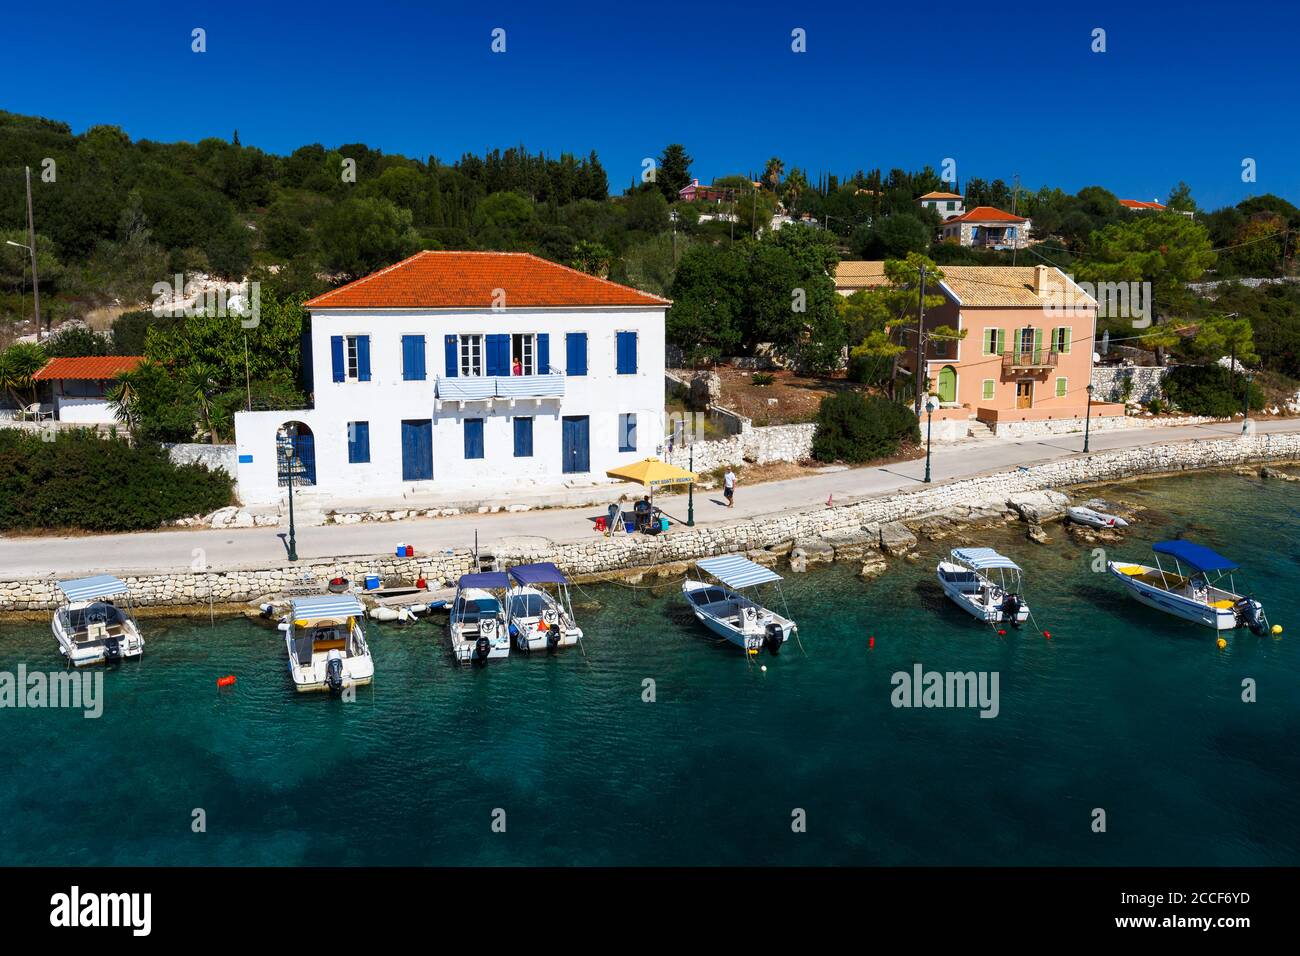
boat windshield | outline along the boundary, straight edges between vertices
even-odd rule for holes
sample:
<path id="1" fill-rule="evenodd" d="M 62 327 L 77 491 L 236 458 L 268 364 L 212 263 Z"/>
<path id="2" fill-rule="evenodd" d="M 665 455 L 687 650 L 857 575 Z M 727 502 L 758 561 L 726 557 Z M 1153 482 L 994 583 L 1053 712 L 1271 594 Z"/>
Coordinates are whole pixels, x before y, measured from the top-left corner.
<path id="1" fill-rule="evenodd" d="M 548 606 L 548 602 L 540 594 L 534 593 L 511 595 L 510 602 L 510 616 L 517 618 L 531 618 L 540 617 L 544 609 Z"/>
<path id="2" fill-rule="evenodd" d="M 123 625 L 126 619 L 124 612 L 112 603 L 96 601 L 80 608 L 64 608 L 61 612 L 66 627 L 71 631 L 86 631 L 90 625 L 103 624 L 111 629 Z"/>
<path id="3" fill-rule="evenodd" d="M 495 598 L 489 597 L 483 597 L 475 599 L 462 599 L 457 609 L 457 615 L 460 619 L 468 621 L 476 621 L 485 617 L 490 618 L 499 615 L 501 611 L 501 606 Z"/>

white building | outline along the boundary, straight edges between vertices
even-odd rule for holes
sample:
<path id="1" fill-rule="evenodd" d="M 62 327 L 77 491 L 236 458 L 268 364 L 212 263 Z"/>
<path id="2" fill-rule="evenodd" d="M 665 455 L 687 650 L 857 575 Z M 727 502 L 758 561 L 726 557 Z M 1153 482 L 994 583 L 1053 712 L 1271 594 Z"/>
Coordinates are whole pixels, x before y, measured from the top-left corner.
<path id="1" fill-rule="evenodd" d="M 604 481 L 607 469 L 659 453 L 664 431 L 664 345 L 666 300 L 525 254 L 485 252 L 423 252 L 309 301 L 313 408 L 299 411 L 237 413 L 238 492 L 246 505 L 279 501 L 292 467 L 295 487 L 327 497 L 366 499 L 452 492 L 470 494 L 499 504 L 508 494 Z"/>
<path id="2" fill-rule="evenodd" d="M 49 409 L 59 421 L 80 424 L 111 424 L 117 422 L 114 408 L 109 403 L 108 394 L 117 376 L 135 369 L 143 359 L 138 356 L 87 356 L 83 357 L 57 357 L 49 360 L 45 366 L 33 376 L 33 381 L 49 388 Z"/>
<path id="3" fill-rule="evenodd" d="M 957 193 L 938 191 L 934 191 L 922 195 L 917 202 L 923 208 L 933 209 L 939 216 L 941 220 L 963 215 L 965 211 L 963 196 Z"/>

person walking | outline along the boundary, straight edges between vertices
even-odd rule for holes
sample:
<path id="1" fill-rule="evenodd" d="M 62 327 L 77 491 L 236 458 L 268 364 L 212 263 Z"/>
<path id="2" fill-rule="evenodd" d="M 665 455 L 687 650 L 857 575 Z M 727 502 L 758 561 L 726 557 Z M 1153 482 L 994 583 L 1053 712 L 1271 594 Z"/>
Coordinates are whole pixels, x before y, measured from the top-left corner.
<path id="1" fill-rule="evenodd" d="M 736 480 L 736 475 L 729 466 L 723 477 L 724 489 L 724 496 L 727 502 L 726 507 L 731 508 L 734 504 L 734 495 Z"/>

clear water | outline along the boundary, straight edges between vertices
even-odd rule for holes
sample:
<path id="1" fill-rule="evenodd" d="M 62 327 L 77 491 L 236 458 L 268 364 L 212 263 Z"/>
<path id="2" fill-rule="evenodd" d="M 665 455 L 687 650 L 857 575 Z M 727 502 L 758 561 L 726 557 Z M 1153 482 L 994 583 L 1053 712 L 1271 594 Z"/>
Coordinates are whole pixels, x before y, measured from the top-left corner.
<path id="1" fill-rule="evenodd" d="M 511 659 L 478 671 L 452 665 L 441 625 L 370 626 L 378 680 L 353 703 L 293 693 L 278 633 L 242 620 L 146 620 L 147 657 L 108 671 L 102 719 L 67 711 L 0 710 L 0 864 L 1294 864 L 1300 861 L 1300 495 L 1290 486 L 1216 474 L 1126 486 L 1115 495 L 1150 507 L 1117 554 L 1143 560 L 1151 541 L 1182 532 L 1238 558 L 1273 620 L 1288 629 L 1280 639 L 1235 633 L 1221 652 L 1212 632 L 1144 609 L 1088 567 L 1092 556 L 1054 527 L 1051 545 L 1031 544 L 1017 528 L 978 538 L 1013 554 L 1028 569 L 1028 597 L 1050 640 L 1029 629 L 1000 638 L 947 603 L 933 580 L 933 560 L 954 541 L 926 545 L 916 564 L 895 562 L 886 576 L 867 585 L 844 566 L 788 577 L 784 591 L 808 655 L 791 646 L 762 670 L 697 627 L 674 585 L 653 592 L 606 584 L 580 595 L 587 654 Z M 918 661 L 931 670 L 999 671 L 1001 715 L 981 720 L 974 710 L 893 708 L 890 676 Z M 59 659 L 46 626 L 8 624 L 0 628 L 0 670 L 57 667 Z M 1258 682 L 1258 703 L 1241 702 L 1243 678 Z M 1107 813 L 1107 833 L 1091 832 L 1093 808 Z M 193 809 L 206 810 L 207 832 L 191 832 Z M 792 832 L 794 809 L 806 812 L 807 832 Z M 645 679 L 655 681 L 656 702 L 642 701 Z M 491 830 L 497 808 L 505 810 L 505 833 Z M 230 672 L 239 682 L 219 691 L 214 681 Z"/>

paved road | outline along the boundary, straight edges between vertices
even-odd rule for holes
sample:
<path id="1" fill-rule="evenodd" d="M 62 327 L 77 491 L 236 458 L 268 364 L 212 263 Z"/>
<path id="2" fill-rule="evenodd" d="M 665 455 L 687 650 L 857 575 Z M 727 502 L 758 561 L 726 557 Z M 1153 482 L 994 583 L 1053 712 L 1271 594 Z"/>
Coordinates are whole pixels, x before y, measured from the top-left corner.
<path id="1" fill-rule="evenodd" d="M 190 568 L 200 551 L 211 569 L 276 565 L 286 558 L 283 532 L 276 528 L 187 530 L 79 537 L 25 537 L 0 539 L 0 579 L 49 574 L 71 575 L 104 571 L 119 572 Z M 296 546 L 300 558 L 377 554 L 390 551 L 398 541 L 411 543 L 418 553 L 473 546 L 476 529 L 482 546 L 510 537 L 539 536 L 563 543 L 592 535 L 591 521 L 600 508 L 554 509 L 520 513 L 475 514 L 394 522 L 300 528 Z M 724 508 L 720 492 L 701 492 L 696 495 L 696 525 L 719 524 L 738 519 L 816 507 L 832 496 L 837 504 L 920 486 L 924 460 L 879 467 L 835 471 L 792 480 L 738 487 L 735 509 Z M 932 462 L 932 479 L 939 482 L 1079 455 L 1083 436 L 1070 435 L 1020 441 L 974 440 L 951 446 L 936 446 Z M 1240 424 L 1219 424 L 1132 429 L 1092 434 L 1090 448 L 1101 451 L 1172 441 L 1215 439 L 1240 435 Z M 1300 432 L 1300 418 L 1259 422 L 1258 432 Z M 663 496 L 656 500 L 671 516 L 686 518 L 686 496 Z"/>

